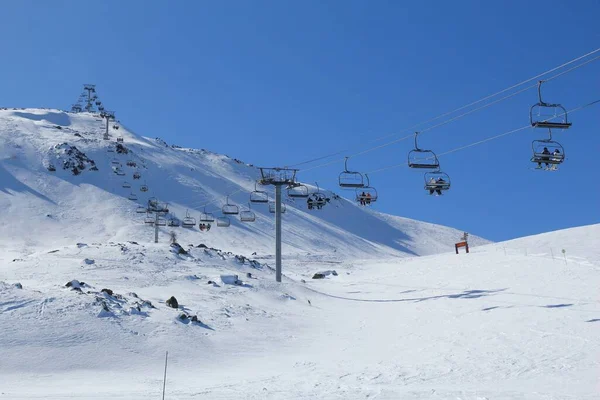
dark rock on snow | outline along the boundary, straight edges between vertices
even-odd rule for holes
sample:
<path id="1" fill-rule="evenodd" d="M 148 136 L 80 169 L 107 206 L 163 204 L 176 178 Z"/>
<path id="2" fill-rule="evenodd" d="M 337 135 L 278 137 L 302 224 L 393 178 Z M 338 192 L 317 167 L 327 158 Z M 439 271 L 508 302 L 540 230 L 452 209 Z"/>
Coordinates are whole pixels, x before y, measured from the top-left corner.
<path id="1" fill-rule="evenodd" d="M 172 296 L 166 301 L 166 305 L 172 308 L 173 308 L 177 309 L 179 305 L 177 299 L 173 296 Z"/>

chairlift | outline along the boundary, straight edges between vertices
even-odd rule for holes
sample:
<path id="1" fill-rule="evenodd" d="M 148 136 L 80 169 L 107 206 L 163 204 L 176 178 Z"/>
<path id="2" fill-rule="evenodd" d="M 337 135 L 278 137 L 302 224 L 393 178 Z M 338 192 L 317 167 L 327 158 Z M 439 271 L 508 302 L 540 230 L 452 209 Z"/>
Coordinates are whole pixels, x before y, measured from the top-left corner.
<path id="1" fill-rule="evenodd" d="M 148 187 L 145 182 L 144 184 L 140 186 L 140 191 L 142 192 L 146 192 L 148 191 Z"/>
<path id="2" fill-rule="evenodd" d="M 187 228 L 191 228 L 195 227 L 196 223 L 196 219 L 190 216 L 187 210 L 186 211 L 186 217 L 182 220 L 181 225 L 182 227 Z"/>
<path id="3" fill-rule="evenodd" d="M 344 171 L 339 174 L 339 186 L 342 188 L 360 188 L 364 186 L 363 177 L 361 173 L 353 171 L 349 171 L 347 168 L 347 162 L 349 157 L 345 157 L 344 167 Z"/>
<path id="4" fill-rule="evenodd" d="M 148 206 L 148 209 L 152 211 L 156 210 L 159 208 L 158 203 L 158 199 L 155 197 L 150 197 L 147 202 Z"/>
<path id="5" fill-rule="evenodd" d="M 268 203 L 269 201 L 268 193 L 266 191 L 257 189 L 257 182 L 255 182 L 255 189 L 250 195 L 250 202 L 255 203 Z"/>
<path id="6" fill-rule="evenodd" d="M 115 151 L 113 147 L 111 146 L 107 148 L 107 152 L 110 153 L 114 153 Z"/>
<path id="7" fill-rule="evenodd" d="M 111 161 L 112 166 L 113 165 L 120 166 L 121 163 L 120 162 L 117 158 L 113 158 Z"/>
<path id="8" fill-rule="evenodd" d="M 124 171 L 122 171 L 119 167 L 115 167 L 117 168 L 114 168 L 114 171 L 117 176 L 124 176 L 126 175 Z"/>
<path id="9" fill-rule="evenodd" d="M 362 205 L 368 205 L 372 203 L 377 201 L 378 197 L 377 190 L 373 187 L 370 186 L 370 182 L 367 174 L 365 174 L 366 183 L 364 187 L 356 189 L 356 201 Z"/>
<path id="10" fill-rule="evenodd" d="M 320 209 L 327 204 L 327 198 L 325 194 L 326 193 L 321 192 L 319 186 L 317 182 L 315 182 L 317 189 L 315 192 L 311 193 L 308 199 L 307 200 L 307 204 L 309 209 Z"/>
<path id="11" fill-rule="evenodd" d="M 418 146 L 418 141 L 417 139 L 419 132 L 415 132 L 415 139 L 414 137 L 415 148 L 409 152 L 408 157 L 408 165 L 410 168 L 425 169 L 439 169 L 439 162 L 437 157 L 433 151 L 429 150 L 420 149 Z"/>
<path id="12" fill-rule="evenodd" d="M 239 213 L 239 208 L 237 205 L 231 204 L 228 201 L 228 195 L 226 199 L 226 203 L 222 208 L 222 214 L 227 215 L 238 215 Z"/>
<path id="13" fill-rule="evenodd" d="M 155 217 L 149 212 L 147 212 L 147 214 L 145 218 L 144 223 L 148 225 L 154 225 L 155 219 Z"/>
<path id="14" fill-rule="evenodd" d="M 216 221 L 215 220 L 215 218 L 213 214 L 211 213 L 207 213 L 206 211 L 206 207 L 204 207 L 204 212 L 200 214 L 200 222 L 208 223 Z"/>
<path id="15" fill-rule="evenodd" d="M 122 137 L 117 137 L 116 140 L 118 143 L 122 143 L 124 142 L 124 138 Z"/>
<path id="16" fill-rule="evenodd" d="M 158 227 L 159 226 L 166 226 L 167 222 L 165 218 L 159 216 L 156 223 Z"/>
<path id="17" fill-rule="evenodd" d="M 251 210 L 250 203 L 248 205 L 248 210 L 241 210 L 239 214 L 241 223 L 242 222 L 253 222 L 256 220 L 256 216 L 254 212 Z"/>
<path id="18" fill-rule="evenodd" d="M 136 210 L 136 213 L 146 213 L 149 211 L 144 207 L 142 206 L 138 206 Z"/>
<path id="19" fill-rule="evenodd" d="M 128 197 L 129 200 L 133 201 L 137 201 L 138 199 L 138 198 L 136 194 L 132 192 Z"/>
<path id="20" fill-rule="evenodd" d="M 276 213 L 276 203 L 274 202 L 270 202 L 269 205 L 269 212 L 272 213 Z M 286 212 L 286 207 L 285 203 L 281 203 L 281 212 L 282 214 Z"/>
<path id="21" fill-rule="evenodd" d="M 54 164 L 50 163 L 47 168 L 49 172 L 50 171 L 51 172 L 55 172 L 56 170 L 56 166 L 55 168 Z"/>
<path id="22" fill-rule="evenodd" d="M 141 174 L 138 172 L 134 172 L 133 177 L 134 181 L 135 179 L 139 179 L 141 178 Z"/>
<path id="23" fill-rule="evenodd" d="M 131 184 L 129 182 L 125 181 L 124 183 L 123 181 L 122 187 L 125 188 L 131 188 Z"/>
<path id="24" fill-rule="evenodd" d="M 309 195 L 309 191 L 307 186 L 302 184 L 296 183 L 294 183 L 294 184 L 287 187 L 287 193 L 288 197 L 293 198 L 307 198 Z"/>
<path id="25" fill-rule="evenodd" d="M 449 190 L 451 186 L 450 178 L 448 174 L 438 169 L 439 170 L 427 172 L 424 175 L 425 184 L 424 189 L 432 195 L 437 192 L 437 195 L 441 195 L 443 191 Z"/>
<path id="26" fill-rule="evenodd" d="M 171 227 L 179 227 L 180 225 L 180 221 L 174 217 L 173 217 L 169 219 L 167 225 Z"/>
<path id="27" fill-rule="evenodd" d="M 136 167 L 136 162 L 132 160 L 127 160 L 126 165 L 130 167 Z"/>
<path id="28" fill-rule="evenodd" d="M 113 127 L 113 129 L 118 130 L 119 128 L 120 127 L 116 124 L 114 124 Z"/>
<path id="29" fill-rule="evenodd" d="M 531 126 L 535 128 L 568 129 L 572 124 L 568 120 L 567 110 L 561 104 L 547 103 L 542 100 L 541 93 L 541 88 L 543 81 L 538 81 L 538 96 L 539 102 L 530 107 L 530 120 Z M 557 118 L 561 119 L 557 121 L 550 121 Z"/>
<path id="30" fill-rule="evenodd" d="M 565 159 L 565 152 L 563 146 L 559 143 L 553 140 L 552 139 L 552 133 L 549 128 L 549 139 L 534 140 L 532 143 L 532 147 L 533 155 L 530 161 L 538 164 L 538 169 L 542 168 L 541 163 L 545 164 L 547 169 L 552 170 L 556 170 L 558 165 L 563 163 Z M 548 165 L 553 165 L 549 169 Z"/>
<path id="31" fill-rule="evenodd" d="M 231 222 L 229 218 L 225 216 L 221 216 L 223 217 L 219 217 L 216 219 L 216 223 L 217 227 L 229 227 L 231 224 Z"/>

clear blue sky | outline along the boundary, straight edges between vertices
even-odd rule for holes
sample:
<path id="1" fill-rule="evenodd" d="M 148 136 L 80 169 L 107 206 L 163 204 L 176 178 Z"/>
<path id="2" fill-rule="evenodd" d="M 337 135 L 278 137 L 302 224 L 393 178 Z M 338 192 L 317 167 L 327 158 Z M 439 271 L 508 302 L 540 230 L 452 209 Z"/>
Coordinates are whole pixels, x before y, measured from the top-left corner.
<path id="1" fill-rule="evenodd" d="M 347 148 L 353 153 L 370 146 L 369 140 L 389 134 L 407 135 L 405 129 L 417 123 L 497 91 L 600 47 L 600 1 L 278 1 L 53 1 L 23 0 L 3 3 L 0 106 L 68 108 L 76 99 L 83 83 L 96 83 L 100 97 L 125 125 L 142 135 L 163 138 L 171 143 L 223 153 L 257 165 L 287 165 Z M 529 130 L 440 158 L 442 167 L 452 177 L 453 187 L 443 198 L 424 195 L 422 173 L 402 167 L 371 175 L 371 182 L 380 192 L 377 210 L 455 227 L 495 240 L 499 240 L 600 221 L 600 185 L 594 183 L 598 169 L 600 105 L 572 114 L 573 129 L 554 135 L 565 147 L 568 159 L 557 174 L 530 170 L 530 141 L 545 134 Z M 423 135 L 421 145 L 442 152 L 527 124 L 529 106 L 537 100 L 533 90 Z M 600 60 L 547 84 L 545 97 L 571 108 L 600 98 Z M 366 171 L 404 162 L 412 144 L 406 141 L 351 159 L 351 168 Z M 344 167 L 341 163 L 300 173 L 300 179 L 336 190 L 337 174 Z"/>

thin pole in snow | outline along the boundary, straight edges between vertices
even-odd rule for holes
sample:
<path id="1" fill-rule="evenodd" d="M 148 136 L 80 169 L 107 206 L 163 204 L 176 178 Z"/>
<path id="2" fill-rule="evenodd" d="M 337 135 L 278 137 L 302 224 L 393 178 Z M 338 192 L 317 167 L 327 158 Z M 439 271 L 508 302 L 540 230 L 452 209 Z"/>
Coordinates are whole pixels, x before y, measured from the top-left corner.
<path id="1" fill-rule="evenodd" d="M 551 250 L 552 259 L 555 260 L 554 253 L 553 255 L 553 250 L 551 247 L 550 251 Z"/>
<path id="2" fill-rule="evenodd" d="M 162 400 L 166 399 L 165 398 L 166 379 L 167 371 L 168 352 L 167 350 L 165 358 L 165 366 L 163 383 L 163 387 Z"/>

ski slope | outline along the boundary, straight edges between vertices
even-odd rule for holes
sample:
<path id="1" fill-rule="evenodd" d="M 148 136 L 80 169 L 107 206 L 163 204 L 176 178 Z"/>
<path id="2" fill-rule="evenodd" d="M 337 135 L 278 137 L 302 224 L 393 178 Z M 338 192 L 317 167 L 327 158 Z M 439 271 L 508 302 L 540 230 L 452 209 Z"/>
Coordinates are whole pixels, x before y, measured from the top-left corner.
<path id="1" fill-rule="evenodd" d="M 584 250 L 567 247 L 570 257 L 553 260 L 545 255 L 502 254 L 492 245 L 477 247 L 473 253 L 376 260 L 288 261 L 284 283 L 273 283 L 273 272 L 264 265 L 241 263 L 232 256 L 194 247 L 185 258 L 169 252 L 166 244 L 81 244 L 29 255 L 3 267 L 0 304 L 2 397 L 6 398 L 91 399 L 109 398 L 137 399 L 160 398 L 164 351 L 170 351 L 167 398 L 179 399 L 288 398 L 354 399 L 372 397 L 390 399 L 597 399 L 600 311 L 598 293 L 600 261 L 592 249 L 599 225 L 569 230 L 568 236 Z M 566 232 L 561 231 L 521 240 L 529 245 L 535 240 L 562 247 Z M 82 294 L 63 286 L 72 278 L 87 281 Z M 335 269 L 338 275 L 321 280 L 309 279 L 316 270 Z M 238 274 L 244 285 L 226 285 L 220 279 L 221 274 Z M 202 323 L 181 322 L 176 318 L 183 310 L 199 317 Z M 180 310 L 169 309 L 163 302 L 173 294 L 178 298 Z M 131 309 L 141 299 L 150 301 L 156 308 Z M 107 314 L 97 302 L 100 297 L 111 309 Z M 115 297 L 98 292 L 103 288 L 111 288 Z M 11 286 L 18 281 L 24 288 Z"/>
<path id="2" fill-rule="evenodd" d="M 153 243 L 154 232 L 134 210 L 153 196 L 162 200 L 181 219 L 187 210 L 197 218 L 205 203 L 213 213 L 227 200 L 244 206 L 258 173 L 253 166 L 208 151 L 181 148 L 134 134 L 122 126 L 109 143 L 102 140 L 103 124 L 90 114 L 71 114 L 56 110 L 0 110 L 0 205 L 6 211 L 0 225 L 0 345 L 0 399 L 161 399 L 165 350 L 170 352 L 166 399 L 521 399 L 597 399 L 598 389 L 600 307 L 598 295 L 600 254 L 596 248 L 600 225 L 591 225 L 493 244 L 472 236 L 472 253 L 455 255 L 453 245 L 463 232 L 450 228 L 383 214 L 340 198 L 319 211 L 309 212 L 303 203 L 288 201 L 284 222 L 284 282 L 276 284 L 271 266 L 273 249 L 273 217 L 264 206 L 252 206 L 258 217 L 253 225 L 233 220 L 231 227 L 202 232 L 197 229 L 160 228 L 160 243 Z M 75 155 L 74 146 L 90 160 L 77 176 L 61 167 Z M 107 153 L 116 136 L 122 136 L 129 154 Z M 174 230 L 186 254 L 180 254 L 168 245 L 168 232 Z M 115 157 L 128 173 L 124 178 L 113 173 L 111 165 Z M 126 199 L 132 190 L 121 187 L 126 178 L 138 196 L 137 202 Z M 179 302 L 177 310 L 164 303 L 173 295 Z M 138 190 L 144 181 L 151 188 L 147 194 Z M 323 279 L 311 279 L 317 271 L 328 275 Z M 140 181 L 131 179 L 136 170 L 142 175 Z M 126 161 L 136 161 L 136 168 L 127 168 Z M 235 274 L 239 284 L 230 284 Z"/>
<path id="3" fill-rule="evenodd" d="M 247 210 L 250 192 L 254 190 L 259 173 L 257 169 L 238 160 L 204 150 L 189 149 L 167 144 L 163 140 L 140 137 L 122 126 L 116 131 L 110 123 L 111 141 L 102 140 L 105 124 L 100 118 L 88 113 L 71 114 L 57 110 L 33 109 L 15 110 L 0 110 L 0 181 L 3 187 L 0 204 L 12 218 L 0 223 L 0 233 L 13 239 L 3 243 L 3 252 L 20 254 L 34 249 L 73 244 L 80 240 L 105 242 L 130 240 L 148 241 L 153 239 L 153 229 L 143 225 L 144 214 L 135 214 L 136 205 L 145 206 L 151 196 L 167 203 L 174 216 L 183 219 L 188 211 L 196 220 L 204 209 L 217 215 L 227 201 Z M 308 211 L 305 202 L 287 198 L 283 227 L 284 255 L 303 255 L 326 254 L 343 250 L 348 256 L 364 258 L 433 254 L 451 250 L 462 232 L 454 229 L 383 214 L 371 209 L 365 209 L 344 199 L 332 199 L 330 204 L 321 210 Z M 253 224 L 242 223 L 234 217 L 230 228 L 214 229 L 208 234 L 199 231 L 178 229 L 181 241 L 185 243 L 205 241 L 212 246 L 249 255 L 254 252 L 263 255 L 274 253 L 274 219 L 267 206 L 252 204 L 258 220 Z M 96 164 L 98 171 L 90 171 L 90 163 L 78 176 L 60 167 L 71 158 L 65 154 L 65 147 L 74 146 Z M 128 154 L 110 153 L 118 136 L 123 138 Z M 118 177 L 113 171 L 114 161 L 126 175 Z M 488 242 L 473 235 L 473 245 Z M 160 228 L 163 241 L 171 228 Z M 144 193 L 138 190 L 145 182 L 150 190 Z M 133 193 L 139 198 L 134 203 L 126 198 Z M 136 171 L 142 176 L 137 181 L 131 177 Z M 58 171 L 48 172 L 48 165 L 54 165 Z M 122 188 L 124 182 L 131 184 L 131 189 Z M 136 167 L 128 167 L 127 162 L 134 162 Z M 13 221 L 27 221 L 18 225 Z M 322 190 L 331 197 L 331 192 Z"/>

